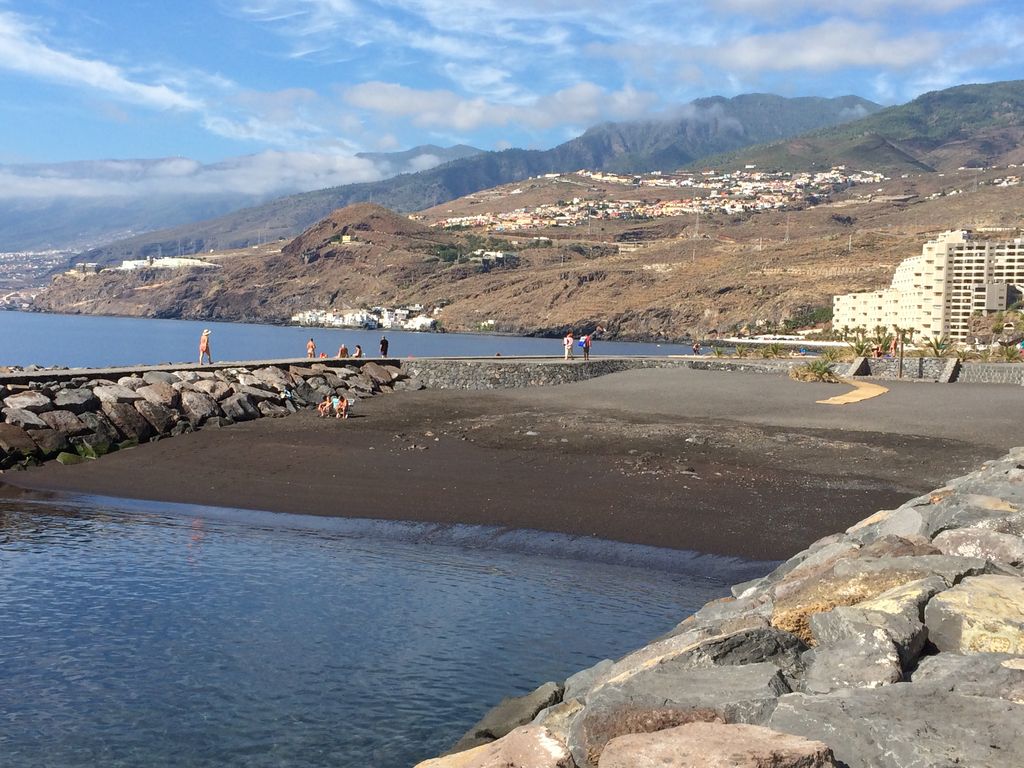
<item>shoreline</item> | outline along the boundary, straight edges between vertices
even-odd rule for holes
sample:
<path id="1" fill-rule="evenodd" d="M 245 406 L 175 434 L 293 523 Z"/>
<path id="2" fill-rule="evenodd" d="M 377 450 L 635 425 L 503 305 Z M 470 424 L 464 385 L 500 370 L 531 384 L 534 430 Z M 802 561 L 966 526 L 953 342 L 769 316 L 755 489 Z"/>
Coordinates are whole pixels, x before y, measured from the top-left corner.
<path id="1" fill-rule="evenodd" d="M 947 387 L 901 383 L 883 397 L 839 409 L 815 404 L 815 399 L 840 393 L 838 386 L 798 384 L 777 376 L 672 369 L 624 372 L 569 385 L 482 392 L 439 390 L 391 394 L 360 402 L 349 421 L 321 420 L 308 410 L 282 419 L 262 419 L 162 440 L 75 466 L 48 465 L 3 475 L 1 482 L 17 488 L 307 514 L 453 525 L 460 523 L 542 531 L 761 560 L 778 560 L 881 509 L 892 507 L 1013 446 L 1013 429 L 1003 415 L 1019 395 L 1019 387 Z M 970 407 L 972 425 L 955 427 L 927 416 Z"/>

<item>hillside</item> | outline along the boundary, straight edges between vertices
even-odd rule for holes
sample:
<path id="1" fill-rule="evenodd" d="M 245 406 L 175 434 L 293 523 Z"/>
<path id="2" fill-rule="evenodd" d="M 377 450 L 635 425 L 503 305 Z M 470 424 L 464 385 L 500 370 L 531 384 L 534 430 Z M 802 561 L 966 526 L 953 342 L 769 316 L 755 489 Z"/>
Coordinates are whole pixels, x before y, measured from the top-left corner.
<path id="1" fill-rule="evenodd" d="M 832 294 L 887 286 L 898 261 L 919 251 L 927 236 L 953 227 L 1023 227 L 1024 191 L 1014 169 L 982 172 L 924 173 L 841 189 L 817 205 L 797 201 L 787 210 L 637 218 L 598 218 L 608 212 L 599 207 L 624 198 L 646 198 L 651 203 L 694 193 L 613 183 L 574 174 L 492 189 L 421 212 L 418 221 L 366 203 L 338 210 L 290 242 L 218 255 L 217 272 L 114 272 L 83 278 L 61 277 L 37 299 L 39 310 L 279 322 L 302 310 L 412 304 L 443 308 L 438 315 L 448 331 L 474 331 L 483 327 L 511 333 L 551 335 L 602 324 L 614 338 L 676 339 L 753 322 L 781 322 L 817 307 L 830 306 Z M 575 196 L 588 211 L 574 226 L 555 226 L 488 234 L 487 228 L 447 229 L 429 226 L 449 217 L 554 205 Z M 514 265 L 488 268 L 464 258 L 478 247 L 515 252 Z"/>
<path id="2" fill-rule="evenodd" d="M 852 123 L 824 129 L 796 138 L 754 147 L 713 158 L 710 162 L 722 167 L 741 168 L 751 164 L 768 169 L 806 170 L 843 164 L 902 172 L 928 170 L 948 171 L 961 167 L 982 167 L 1023 163 L 1024 156 L 1024 80 L 985 84 L 964 85 L 925 94 L 904 105 L 891 107 Z"/>
<path id="3" fill-rule="evenodd" d="M 854 119 L 878 110 L 880 106 L 852 96 L 831 99 L 817 98 L 785 98 L 764 93 L 731 98 L 700 99 L 681 108 L 677 115 L 664 120 L 602 125 L 552 149 L 543 151 L 515 149 L 475 154 L 421 172 L 401 175 L 379 182 L 347 185 L 284 197 L 211 220 L 124 239 L 83 254 L 81 260 L 105 263 L 175 251 L 184 242 L 192 254 L 214 249 L 238 248 L 267 239 L 291 238 L 335 209 L 359 202 L 372 202 L 397 211 L 415 211 L 482 190 L 543 174 L 571 172 L 583 168 L 636 172 L 659 169 L 670 170 L 704 157 Z"/>

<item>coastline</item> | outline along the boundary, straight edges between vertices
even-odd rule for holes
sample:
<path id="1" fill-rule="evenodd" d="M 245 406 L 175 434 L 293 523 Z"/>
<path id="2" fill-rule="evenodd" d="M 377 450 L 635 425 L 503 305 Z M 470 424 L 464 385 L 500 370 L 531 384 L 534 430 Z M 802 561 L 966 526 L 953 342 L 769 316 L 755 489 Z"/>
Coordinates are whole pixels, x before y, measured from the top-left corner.
<path id="1" fill-rule="evenodd" d="M 900 383 L 883 397 L 839 409 L 815 404 L 815 400 L 839 393 L 839 386 L 798 384 L 778 376 L 683 370 L 649 370 L 615 374 L 576 384 L 502 391 L 429 391 L 396 393 L 360 402 L 350 420 L 318 419 L 314 412 L 206 429 L 67 467 L 54 463 L 2 476 L 2 483 L 30 491 L 97 495 L 304 514 L 528 529 L 761 560 L 777 560 L 880 509 L 893 507 L 1014 445 L 1012 425 L 1002 416 L 1019 395 L 1019 388 L 989 386 L 981 393 L 969 387 Z M 931 415 L 971 408 L 972 423 L 954 428 Z"/>

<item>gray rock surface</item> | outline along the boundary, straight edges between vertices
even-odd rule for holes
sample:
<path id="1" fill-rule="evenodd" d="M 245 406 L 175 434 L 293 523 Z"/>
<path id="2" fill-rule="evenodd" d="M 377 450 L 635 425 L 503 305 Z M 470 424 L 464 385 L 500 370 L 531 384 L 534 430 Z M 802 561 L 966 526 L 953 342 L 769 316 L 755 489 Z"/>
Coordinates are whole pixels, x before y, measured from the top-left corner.
<path id="1" fill-rule="evenodd" d="M 452 753 L 464 751 L 502 738 L 516 728 L 530 723 L 540 711 L 562 700 L 563 687 L 555 682 L 547 682 L 530 693 L 523 696 L 506 698 L 493 708 L 459 740 L 452 749 Z"/>
<path id="2" fill-rule="evenodd" d="M 118 384 L 96 386 L 93 390 L 94 395 L 103 403 L 131 403 L 144 398 L 134 390 Z"/>
<path id="3" fill-rule="evenodd" d="M 225 415 L 236 422 L 251 420 L 258 418 L 262 415 L 258 407 L 247 394 L 239 393 L 226 397 L 220 404 Z"/>
<path id="4" fill-rule="evenodd" d="M 965 695 L 1000 698 L 1024 705 L 1024 657 L 1009 654 L 989 653 L 973 653 L 967 654 L 941 653 L 922 659 L 912 677 L 913 682 L 933 683 L 953 692 Z"/>
<path id="5" fill-rule="evenodd" d="M 47 422 L 42 419 L 42 415 L 28 410 L 13 408 L 7 408 L 2 411 L 5 422 L 24 428 L 48 428 Z"/>
<path id="6" fill-rule="evenodd" d="M 37 446 L 25 430 L 13 424 L 0 422 L 0 450 L 23 457 L 32 455 L 36 452 Z"/>
<path id="7" fill-rule="evenodd" d="M 117 429 L 124 439 L 139 442 L 145 441 L 154 434 L 153 427 L 136 408 L 132 403 L 120 402 L 103 402 L 103 413 Z"/>
<path id="8" fill-rule="evenodd" d="M 37 391 L 26 391 L 16 394 L 10 395 L 4 398 L 3 402 L 6 409 L 13 409 L 29 411 L 37 414 L 54 408 L 53 402 L 49 397 L 42 393 Z"/>
<path id="9" fill-rule="evenodd" d="M 83 434 L 89 430 L 88 426 L 70 410 L 52 410 L 39 415 L 39 418 L 51 429 L 62 433 L 68 436 L 74 436 Z"/>
<path id="10" fill-rule="evenodd" d="M 156 405 L 171 409 L 179 407 L 180 401 L 180 393 L 169 383 L 158 381 L 141 387 L 137 391 L 145 400 Z"/>
<path id="11" fill-rule="evenodd" d="M 216 401 L 205 393 L 189 390 L 184 390 L 180 393 L 182 411 L 188 420 L 194 427 L 202 424 L 209 419 L 222 415 L 221 410 Z"/>
<path id="12" fill-rule="evenodd" d="M 944 554 L 958 556 L 984 559 L 1016 566 L 1024 565 L 1024 537 L 982 528 L 964 528 L 944 531 L 936 536 L 933 542 Z"/>
<path id="13" fill-rule="evenodd" d="M 930 641 L 941 651 L 1010 653 L 1024 655 L 1024 578 L 999 575 L 984 575 L 965 579 L 955 587 L 937 595 L 927 604 L 924 615 Z"/>
<path id="14" fill-rule="evenodd" d="M 54 408 L 67 410 L 79 415 L 87 411 L 93 411 L 99 408 L 99 402 L 93 393 L 91 389 L 77 388 L 59 390 L 54 397 Z"/>

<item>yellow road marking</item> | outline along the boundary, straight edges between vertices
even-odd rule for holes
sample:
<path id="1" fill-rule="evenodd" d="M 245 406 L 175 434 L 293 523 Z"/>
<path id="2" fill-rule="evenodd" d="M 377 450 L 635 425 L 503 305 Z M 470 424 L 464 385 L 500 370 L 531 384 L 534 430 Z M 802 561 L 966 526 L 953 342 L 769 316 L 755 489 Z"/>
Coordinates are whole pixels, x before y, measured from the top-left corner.
<path id="1" fill-rule="evenodd" d="M 815 401 L 821 404 L 838 405 L 851 404 L 875 397 L 888 392 L 888 388 L 873 383 L 853 381 L 845 378 L 840 381 L 854 387 L 852 391 L 823 400 Z"/>

